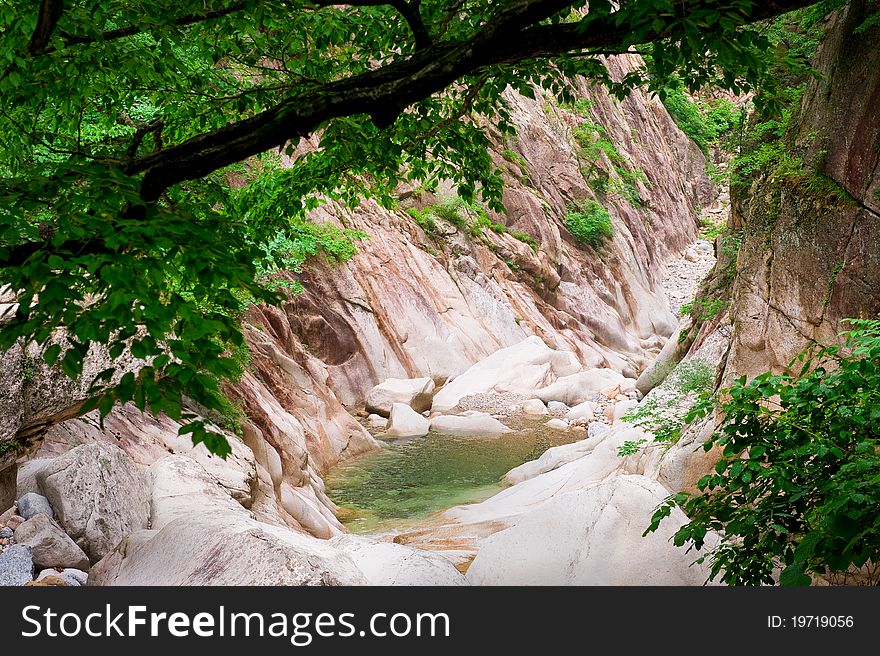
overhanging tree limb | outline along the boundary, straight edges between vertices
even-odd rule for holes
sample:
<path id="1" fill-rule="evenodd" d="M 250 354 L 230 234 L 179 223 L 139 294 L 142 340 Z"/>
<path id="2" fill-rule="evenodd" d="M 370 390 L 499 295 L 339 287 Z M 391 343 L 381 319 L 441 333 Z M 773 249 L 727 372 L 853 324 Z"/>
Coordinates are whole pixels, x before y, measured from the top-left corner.
<path id="1" fill-rule="evenodd" d="M 165 189 L 180 182 L 205 176 L 211 172 L 313 132 L 329 119 L 368 113 L 379 127 L 387 127 L 408 106 L 442 90 L 457 79 L 494 65 L 580 52 L 593 48 L 620 47 L 631 34 L 626 23 L 617 24 L 614 14 L 590 21 L 586 28 L 576 23 L 545 25 L 539 23 L 571 4 L 560 0 L 521 0 L 502 9 L 472 39 L 435 44 L 404 59 L 347 79 L 328 83 L 301 96 L 292 96 L 263 112 L 193 138 L 157 153 L 129 160 L 120 167 L 130 175 L 143 173 L 142 198 L 148 202 L 156 200 Z M 741 23 L 758 21 L 813 4 L 816 0 L 779 0 L 753 4 L 751 14 L 741 16 Z M 648 31 L 640 41 L 644 43 L 675 36 L 675 21 L 658 30 Z M 700 0 L 690 0 L 677 6 L 682 15 L 706 4 Z M 734 8 L 742 3 L 731 3 Z"/>

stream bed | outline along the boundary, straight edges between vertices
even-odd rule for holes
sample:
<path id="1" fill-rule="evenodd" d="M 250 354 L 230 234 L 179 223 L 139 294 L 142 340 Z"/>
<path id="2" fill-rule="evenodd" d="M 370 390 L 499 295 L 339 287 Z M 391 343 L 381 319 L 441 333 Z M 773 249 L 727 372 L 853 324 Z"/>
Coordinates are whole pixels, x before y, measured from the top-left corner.
<path id="1" fill-rule="evenodd" d="M 415 526 L 429 516 L 457 505 L 483 501 L 506 487 L 500 480 L 507 471 L 525 462 L 536 459 L 548 448 L 581 439 L 583 434 L 559 432 L 535 426 L 500 436 L 484 437 L 444 435 L 433 433 L 421 438 L 386 440 L 379 439 L 385 448 L 356 457 L 334 467 L 324 477 L 328 494 L 339 507 L 338 517 L 352 533 L 366 534 L 387 532 Z"/>

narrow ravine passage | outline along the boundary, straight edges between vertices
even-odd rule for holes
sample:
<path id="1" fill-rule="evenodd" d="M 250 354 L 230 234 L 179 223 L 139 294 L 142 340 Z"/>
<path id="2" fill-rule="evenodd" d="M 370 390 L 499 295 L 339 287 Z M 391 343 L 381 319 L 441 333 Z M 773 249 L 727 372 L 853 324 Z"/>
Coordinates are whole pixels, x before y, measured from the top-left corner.
<path id="1" fill-rule="evenodd" d="M 546 426 L 548 419 L 564 417 L 571 408 L 552 401 L 546 415 L 539 418 L 523 414 L 518 399 L 475 395 L 460 400 L 459 407 L 494 411 L 494 415 L 515 430 L 499 436 L 474 436 L 446 435 L 433 431 L 426 436 L 413 438 L 384 438 L 384 431 L 363 422 L 385 448 L 346 461 L 333 468 L 324 478 L 329 496 L 339 507 L 337 515 L 349 531 L 360 534 L 389 535 L 418 530 L 452 507 L 486 500 L 504 489 L 503 477 L 511 469 L 537 459 L 549 448 L 582 440 L 608 428 L 615 404 L 613 399 L 598 396 L 597 409 L 591 421 L 562 430 Z M 726 197 L 718 200 L 704 215 L 704 231 L 682 254 L 668 263 L 662 281 L 662 289 L 674 314 L 681 317 L 694 297 L 701 282 L 715 264 L 713 245 L 707 234 L 713 226 L 723 224 L 728 209 Z"/>

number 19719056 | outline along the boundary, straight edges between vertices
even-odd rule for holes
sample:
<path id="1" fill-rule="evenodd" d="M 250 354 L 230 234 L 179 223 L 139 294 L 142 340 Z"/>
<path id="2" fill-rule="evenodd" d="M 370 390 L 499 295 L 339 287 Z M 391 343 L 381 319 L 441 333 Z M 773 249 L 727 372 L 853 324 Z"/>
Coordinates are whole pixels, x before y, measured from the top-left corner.
<path id="1" fill-rule="evenodd" d="M 775 615 L 771 615 L 767 617 L 767 628 L 851 628 L 855 625 L 853 616 L 837 615 L 838 616 L 814 615 L 797 615 L 786 617 Z"/>

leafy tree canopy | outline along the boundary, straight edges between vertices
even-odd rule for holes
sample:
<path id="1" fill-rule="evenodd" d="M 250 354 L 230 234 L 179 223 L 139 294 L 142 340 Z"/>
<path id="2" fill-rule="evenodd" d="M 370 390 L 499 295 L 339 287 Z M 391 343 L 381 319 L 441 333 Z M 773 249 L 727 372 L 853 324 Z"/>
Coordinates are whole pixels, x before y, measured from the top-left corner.
<path id="1" fill-rule="evenodd" d="M 397 0 L 336 3 L 329 0 L 0 0 L 0 282 L 15 290 L 20 305 L 0 330 L 0 350 L 23 338 L 45 346 L 44 359 L 78 377 L 91 343 L 104 344 L 113 358 L 129 352 L 145 365 L 120 377 L 111 367 L 93 381 L 93 399 L 83 407 L 107 413 L 116 402 L 128 402 L 185 421 L 184 394 L 209 408 L 219 408 L 218 381 L 237 374 L 235 351 L 243 342 L 238 316 L 245 303 L 279 301 L 266 275 L 276 268 L 294 268 L 307 256 L 324 251 L 342 260 L 349 255 L 346 233 L 308 223 L 306 213 L 326 197 L 353 205 L 368 194 L 387 204 L 401 180 L 432 186 L 442 179 L 453 180 L 466 200 L 479 193 L 497 208 L 502 180 L 487 152 L 487 137 L 479 127 L 491 120 L 504 131 L 512 130 L 502 92 L 509 87 L 529 96 L 537 84 L 567 101 L 574 100 L 567 79 L 583 74 L 622 97 L 637 84 L 662 93 L 673 77 L 691 89 L 712 83 L 736 90 L 768 84 L 769 41 L 750 24 L 816 2 L 812 0 L 599 0 L 572 2 L 541 0 Z M 650 53 L 650 68 L 611 81 L 600 56 L 624 52 Z M 267 153 L 320 133 L 320 148 L 283 167 Z M 226 442 L 195 421 L 183 428 L 215 452 L 228 453 Z M 251 158 L 251 182 L 241 190 L 227 184 L 230 169 Z"/>

